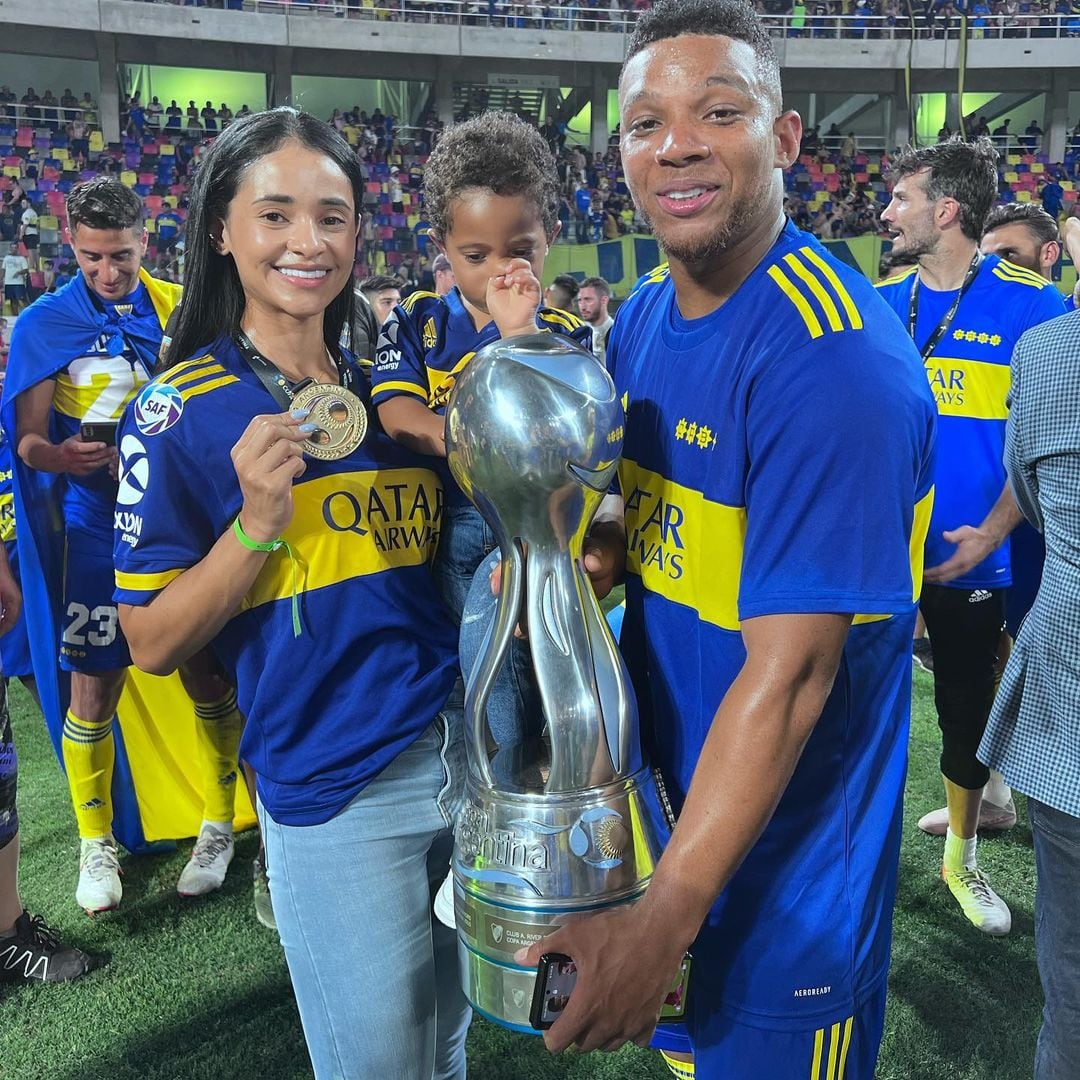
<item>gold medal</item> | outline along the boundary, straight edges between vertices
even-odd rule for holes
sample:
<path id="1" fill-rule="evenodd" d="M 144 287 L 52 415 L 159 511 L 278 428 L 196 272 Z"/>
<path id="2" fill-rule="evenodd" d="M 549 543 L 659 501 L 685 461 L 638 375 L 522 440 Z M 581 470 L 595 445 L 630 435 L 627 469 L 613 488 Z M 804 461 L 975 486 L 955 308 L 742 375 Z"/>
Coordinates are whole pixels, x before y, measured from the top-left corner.
<path id="1" fill-rule="evenodd" d="M 314 383 L 295 395 L 291 404 L 291 409 L 309 408 L 305 422 L 316 424 L 316 430 L 309 436 L 304 448 L 305 454 L 316 459 L 333 461 L 343 458 L 359 446 L 367 433 L 368 417 L 362 401 L 350 391 L 338 385 Z"/>

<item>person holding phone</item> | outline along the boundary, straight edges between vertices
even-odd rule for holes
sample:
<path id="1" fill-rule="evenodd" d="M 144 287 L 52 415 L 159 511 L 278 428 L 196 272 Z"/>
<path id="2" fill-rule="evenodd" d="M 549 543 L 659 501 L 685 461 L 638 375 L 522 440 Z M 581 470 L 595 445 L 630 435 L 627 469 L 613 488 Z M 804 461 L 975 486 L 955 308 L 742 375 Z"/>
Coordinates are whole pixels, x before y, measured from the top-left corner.
<path id="1" fill-rule="evenodd" d="M 150 379 L 168 319 L 180 298 L 180 287 L 155 280 L 140 267 L 147 241 L 142 200 L 117 180 L 102 176 L 73 188 L 67 203 L 72 248 L 80 272 L 68 286 L 39 300 L 20 316 L 13 336 L 4 391 L 3 424 L 13 438 L 16 512 L 24 523 L 18 538 L 25 585 L 43 592 L 39 605 L 26 604 L 31 646 L 45 636 L 35 665 L 45 718 L 60 740 L 81 841 L 76 902 L 90 913 L 116 908 L 122 896 L 114 828 L 112 779 L 117 756 L 113 724 L 130 660 L 113 601 L 112 529 L 118 502 L 130 543 L 137 543 L 141 522 L 136 475 L 119 481 L 115 427 L 126 406 Z M 238 768 L 236 752 L 243 720 L 236 708 L 234 690 L 206 658 L 182 674 L 204 744 L 202 757 L 203 822 L 193 855 L 177 883 L 180 895 L 199 895 L 221 886 L 232 854 L 233 799 Z M 70 673 L 70 703 L 64 701 L 56 679 L 54 633 L 59 632 L 59 667 Z M 150 432 L 169 422 L 170 416 L 145 410 L 143 425 Z M 62 552 L 47 510 L 58 503 L 63 522 Z M 62 622 L 56 629 L 52 615 L 59 606 Z"/>
<path id="2" fill-rule="evenodd" d="M 464 743 L 454 624 L 437 599 L 431 571 L 445 499 L 434 461 L 392 441 L 374 422 L 364 436 L 371 401 L 365 376 L 338 343 L 353 314 L 352 272 L 364 185 L 359 161 L 341 134 L 310 115 L 283 107 L 237 119 L 214 142 L 200 167 L 191 198 L 186 295 L 155 391 L 188 393 L 181 416 L 158 436 L 143 438 L 130 410 L 118 430 L 122 476 L 141 474 L 143 527 L 137 547 L 115 537 L 116 601 L 135 664 L 151 673 L 166 674 L 209 642 L 236 680 L 246 725 L 240 753 L 254 768 L 275 914 L 316 1078 L 456 1080 L 465 1076 L 464 1043 L 470 1012 L 459 984 L 455 931 L 433 923 L 431 903 L 450 856 L 464 773 Z"/>

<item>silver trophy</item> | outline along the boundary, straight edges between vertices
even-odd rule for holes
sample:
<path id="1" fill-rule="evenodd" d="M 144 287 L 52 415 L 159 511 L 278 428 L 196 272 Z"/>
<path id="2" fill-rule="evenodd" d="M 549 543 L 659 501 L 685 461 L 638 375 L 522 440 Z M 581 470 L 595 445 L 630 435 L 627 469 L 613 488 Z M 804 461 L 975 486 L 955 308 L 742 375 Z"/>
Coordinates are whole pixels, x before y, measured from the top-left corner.
<path id="1" fill-rule="evenodd" d="M 470 768 L 464 806 L 457 828 L 453 870 L 462 985 L 476 1010 L 505 1026 L 528 1032 L 536 972 L 514 963 L 514 952 L 554 931 L 566 918 L 638 898 L 647 885 L 667 836 L 655 783 L 640 751 L 637 712 L 626 670 L 583 567 L 582 541 L 613 479 L 622 448 L 624 413 L 609 375 L 593 356 L 559 335 L 539 334 L 495 342 L 477 353 L 458 379 L 446 413 L 446 446 L 453 476 L 493 529 L 501 551 L 502 582 L 493 623 L 466 688 L 465 723 Z M 543 714 L 543 730 L 511 746 L 498 746 L 489 727 L 487 706 L 494 679 L 508 656 L 518 623 L 526 626 Z"/>

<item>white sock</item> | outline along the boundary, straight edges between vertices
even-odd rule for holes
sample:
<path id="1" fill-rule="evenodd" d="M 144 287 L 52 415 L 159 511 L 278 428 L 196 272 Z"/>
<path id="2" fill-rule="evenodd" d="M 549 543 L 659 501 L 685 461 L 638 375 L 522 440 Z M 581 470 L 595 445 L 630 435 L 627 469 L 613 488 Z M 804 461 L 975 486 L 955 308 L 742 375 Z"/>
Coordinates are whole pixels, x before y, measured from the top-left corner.
<path id="1" fill-rule="evenodd" d="M 1004 807 L 1012 797 L 1012 790 L 998 771 L 991 769 L 989 779 L 983 790 L 983 799 L 999 807 Z"/>
<path id="2" fill-rule="evenodd" d="M 208 827 L 210 827 L 219 832 L 231 835 L 233 832 L 233 825 L 232 821 L 222 822 L 203 820 L 201 824 L 200 833 Z"/>
<path id="3" fill-rule="evenodd" d="M 949 827 L 947 831 L 943 863 L 946 869 L 952 871 L 976 869 L 976 851 L 977 837 L 962 838 L 955 835 Z"/>

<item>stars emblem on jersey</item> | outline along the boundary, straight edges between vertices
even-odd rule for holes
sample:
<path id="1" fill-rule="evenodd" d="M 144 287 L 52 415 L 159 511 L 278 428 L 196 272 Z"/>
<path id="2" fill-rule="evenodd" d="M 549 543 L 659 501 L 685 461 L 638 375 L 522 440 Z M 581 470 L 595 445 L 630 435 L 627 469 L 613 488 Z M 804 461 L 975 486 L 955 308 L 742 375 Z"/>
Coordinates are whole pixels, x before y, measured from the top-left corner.
<path id="1" fill-rule="evenodd" d="M 715 448 L 717 441 L 716 435 L 709 425 L 700 424 L 695 421 L 689 421 L 685 418 L 680 418 L 674 429 L 676 440 L 683 441 L 692 446 L 696 446 L 702 450 L 709 450 Z"/>
<path id="2" fill-rule="evenodd" d="M 958 328 L 952 331 L 952 339 L 958 342 L 964 341 L 969 343 L 988 344 L 992 346 L 997 346 L 1001 344 L 1002 339 L 1000 335 L 996 334 L 992 335 L 985 331 L 979 332 L 972 330 L 966 330 Z"/>

